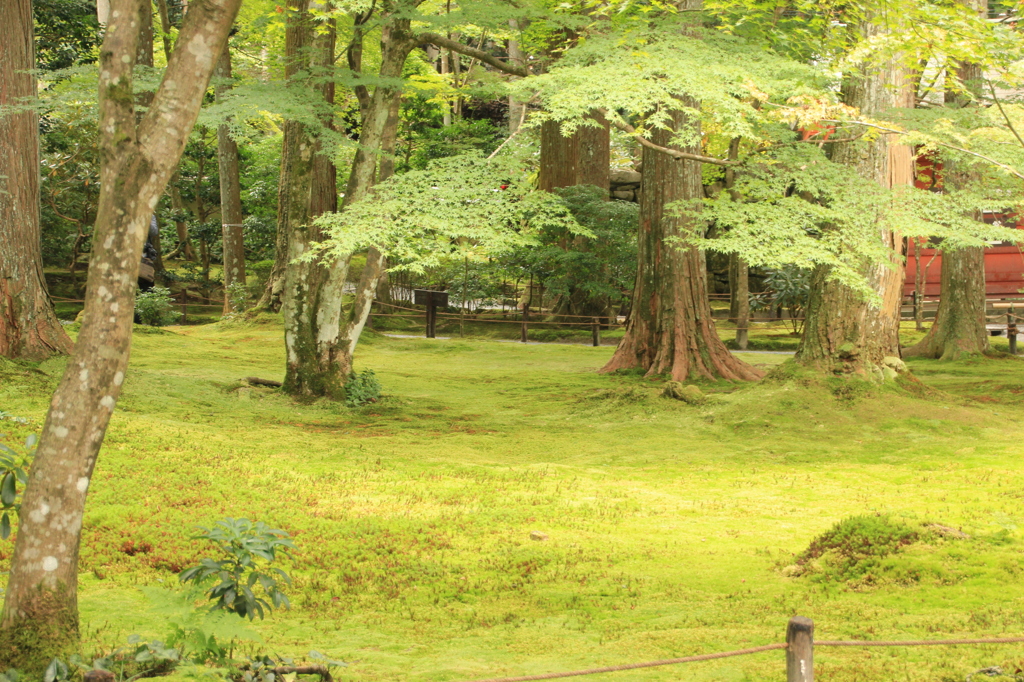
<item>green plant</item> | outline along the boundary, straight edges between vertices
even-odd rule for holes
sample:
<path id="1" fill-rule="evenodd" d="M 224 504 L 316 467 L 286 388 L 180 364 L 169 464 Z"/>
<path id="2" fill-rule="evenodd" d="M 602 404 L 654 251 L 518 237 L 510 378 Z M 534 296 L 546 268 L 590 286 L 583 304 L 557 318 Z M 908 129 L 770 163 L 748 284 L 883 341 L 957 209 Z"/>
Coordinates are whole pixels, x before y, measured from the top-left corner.
<path id="1" fill-rule="evenodd" d="M 276 607 L 291 607 L 288 599 L 278 586 L 278 580 L 267 571 L 275 573 L 285 583 L 290 584 L 290 577 L 279 568 L 261 565 L 273 563 L 279 555 L 289 556 L 289 550 L 295 548 L 286 531 L 271 528 L 262 522 L 253 522 L 247 519 L 234 519 L 230 517 L 216 523 L 213 528 L 200 528 L 205 532 L 195 537 L 213 542 L 225 558 L 219 559 L 203 558 L 198 566 L 182 571 L 179 576 L 180 581 L 201 585 L 215 579 L 220 581 L 205 592 L 214 603 L 212 610 L 224 609 L 253 620 L 257 614 L 262 620 L 267 612 Z M 270 602 L 252 590 L 258 582 Z"/>
<path id="2" fill-rule="evenodd" d="M 227 286 L 227 292 L 228 300 L 232 313 L 239 313 L 243 312 L 247 309 L 250 298 L 250 289 L 245 283 L 237 282 Z"/>
<path id="3" fill-rule="evenodd" d="M 353 373 L 345 386 L 345 406 L 356 407 L 369 403 L 376 402 L 380 399 L 382 387 L 373 370 L 368 369 L 357 374 Z"/>
<path id="4" fill-rule="evenodd" d="M 803 313 L 810 291 L 810 270 L 789 266 L 771 272 L 765 280 L 766 292 L 751 295 L 750 304 L 752 310 L 786 309 L 789 314 L 787 321 L 795 334 L 801 333 L 803 326 Z"/>
<path id="5" fill-rule="evenodd" d="M 180 317 L 180 313 L 174 310 L 169 288 L 155 286 L 148 291 L 141 291 L 137 294 L 135 308 L 138 321 L 142 324 L 153 326 L 162 326 L 175 323 Z"/>
<path id="6" fill-rule="evenodd" d="M 170 629 L 165 639 L 167 646 L 180 650 L 182 659 L 199 664 L 227 664 L 232 655 L 235 644 L 240 641 L 259 642 L 261 638 L 233 614 L 222 610 L 196 609 L 195 604 L 202 594 L 202 589 L 195 587 L 188 590 L 173 590 L 160 587 L 142 588 L 151 606 L 150 611 L 164 620 Z"/>
<path id="7" fill-rule="evenodd" d="M 20 507 L 18 486 L 24 487 L 27 482 L 29 465 L 34 455 L 38 437 L 34 434 L 30 434 L 26 439 L 23 447 L 20 452 L 0 442 L 0 539 L 6 540 L 10 536 L 12 528 L 11 521 L 11 513 L 17 513 Z"/>

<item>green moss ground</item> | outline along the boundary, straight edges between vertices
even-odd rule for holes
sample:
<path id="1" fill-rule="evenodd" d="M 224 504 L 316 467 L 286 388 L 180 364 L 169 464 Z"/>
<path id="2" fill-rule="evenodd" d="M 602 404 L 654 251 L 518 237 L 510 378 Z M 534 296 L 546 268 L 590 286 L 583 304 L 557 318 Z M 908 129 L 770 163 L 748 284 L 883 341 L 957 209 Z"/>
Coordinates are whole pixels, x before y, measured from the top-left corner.
<path id="1" fill-rule="evenodd" d="M 372 337 L 359 347 L 358 367 L 376 369 L 389 396 L 381 403 L 354 410 L 327 403 L 297 405 L 270 389 L 238 389 L 241 376 L 281 377 L 284 351 L 277 321 L 169 328 L 135 336 L 131 369 L 92 484 L 81 559 L 81 611 L 91 641 L 117 642 L 133 632 L 159 638 L 167 628 L 139 588 L 175 582 L 174 572 L 205 554 L 190 529 L 226 516 L 251 517 L 292 532 L 301 550 L 291 567 L 293 609 L 256 624 L 268 650 L 300 656 L 313 648 L 350 662 L 342 680 L 458 680 L 599 666 L 780 642 L 790 615 L 814 617 L 819 639 L 981 636 L 1024 633 L 1024 547 L 1022 543 L 1024 362 L 1007 358 L 948 364 L 919 360 L 911 364 L 926 400 L 901 391 L 815 382 L 797 376 L 748 387 L 705 385 L 714 400 L 698 408 L 658 397 L 659 384 L 634 377 L 597 374 L 613 348 Z M 930 539 L 888 559 L 868 581 L 853 585 L 786 575 L 785 566 L 819 534 L 844 517 L 881 512 L 915 525 L 932 521 L 965 530 L 970 540 Z M 1024 646 L 894 649 L 818 649 L 818 675 L 827 680 L 960 680 L 978 668 L 1024 661 Z M 0 410 L 33 419 L 29 427 L 0 423 L 13 440 L 39 427 L 62 361 L 51 361 L 34 370 L 0 364 Z M 781 651 L 600 678 L 635 680 L 770 680 L 785 674 Z M 785 361 L 783 354 L 744 355 L 767 367 Z M 0 571 L 6 570 L 13 544 L 0 541 Z M 550 536 L 546 541 L 531 541 L 534 529 Z"/>

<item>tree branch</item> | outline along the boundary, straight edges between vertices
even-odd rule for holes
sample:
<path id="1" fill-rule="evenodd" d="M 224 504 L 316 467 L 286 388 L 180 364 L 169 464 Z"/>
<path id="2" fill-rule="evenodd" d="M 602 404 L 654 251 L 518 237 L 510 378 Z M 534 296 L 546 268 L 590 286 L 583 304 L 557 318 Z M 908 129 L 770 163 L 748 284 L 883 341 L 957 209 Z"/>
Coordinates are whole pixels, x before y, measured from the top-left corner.
<path id="1" fill-rule="evenodd" d="M 433 44 L 439 47 L 443 47 L 467 56 L 472 57 L 501 71 L 515 76 L 526 77 L 530 75 L 526 69 L 507 63 L 496 58 L 484 51 L 458 42 L 432 32 L 425 32 L 419 34 L 415 37 L 417 44 Z"/>
<path id="2" fill-rule="evenodd" d="M 1024 146 L 1024 140 L 1013 125 L 1005 111 L 997 95 L 991 79 L 988 83 L 992 96 L 993 100 L 997 106 L 1008 127 L 1023 148 Z"/>
<path id="3" fill-rule="evenodd" d="M 950 144 L 938 141 L 933 141 L 934 145 L 973 156 L 989 163 L 1006 171 L 1015 177 L 1024 180 L 1024 175 L 1012 167 L 980 153 Z M 887 127 L 863 121 L 851 120 L 846 121 L 825 119 L 821 122 L 830 123 L 859 125 L 890 133 L 900 135 L 908 135 L 907 131 Z"/>
<path id="4" fill-rule="evenodd" d="M 668 155 L 674 158 L 692 160 L 720 166 L 732 166 L 739 165 L 739 161 L 699 155 L 655 144 L 638 133 L 635 128 L 627 123 L 618 116 L 610 114 L 607 110 L 599 109 L 608 121 L 618 129 L 634 137 L 638 143 L 645 147 Z"/>

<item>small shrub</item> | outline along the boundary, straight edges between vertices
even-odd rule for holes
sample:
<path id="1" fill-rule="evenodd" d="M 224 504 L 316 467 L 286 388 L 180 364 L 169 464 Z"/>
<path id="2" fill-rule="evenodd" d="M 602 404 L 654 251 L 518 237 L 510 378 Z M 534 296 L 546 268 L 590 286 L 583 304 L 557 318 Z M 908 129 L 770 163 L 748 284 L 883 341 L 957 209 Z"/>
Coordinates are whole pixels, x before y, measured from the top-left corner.
<path id="1" fill-rule="evenodd" d="M 245 284 L 237 282 L 227 287 L 227 292 L 228 302 L 231 309 L 232 313 L 243 313 L 248 307 L 250 299 L 250 288 Z"/>
<path id="2" fill-rule="evenodd" d="M 253 620 L 257 614 L 263 620 L 265 612 L 277 607 L 290 607 L 289 600 L 279 588 L 278 578 L 290 585 L 290 578 L 283 570 L 268 565 L 275 561 L 279 553 L 286 556 L 295 546 L 285 531 L 271 528 L 262 522 L 253 522 L 246 519 L 227 518 L 216 523 L 213 528 L 200 528 L 205 532 L 195 537 L 215 543 L 224 559 L 203 558 L 198 566 L 183 571 L 179 576 L 180 582 L 190 582 L 199 585 L 215 580 L 220 581 L 205 592 L 213 602 L 213 610 L 222 609 Z M 268 601 L 253 590 L 257 583 L 262 587 Z"/>
<path id="3" fill-rule="evenodd" d="M 175 323 L 180 317 L 180 313 L 176 311 L 168 288 L 155 286 L 148 291 L 141 291 L 137 294 L 135 308 L 136 317 L 139 323 L 152 326 L 163 326 Z"/>
<path id="4" fill-rule="evenodd" d="M 377 402 L 381 398 L 382 387 L 373 370 L 368 369 L 358 374 L 353 373 L 345 386 L 345 396 L 344 405 L 351 407 L 357 407 L 369 403 Z"/>

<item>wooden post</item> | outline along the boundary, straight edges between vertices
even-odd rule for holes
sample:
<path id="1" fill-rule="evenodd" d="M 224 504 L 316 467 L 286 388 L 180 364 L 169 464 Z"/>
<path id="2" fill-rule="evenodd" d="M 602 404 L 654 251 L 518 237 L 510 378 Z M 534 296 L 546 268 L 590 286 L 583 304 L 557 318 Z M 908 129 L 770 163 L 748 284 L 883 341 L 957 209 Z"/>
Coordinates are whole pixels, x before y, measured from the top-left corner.
<path id="1" fill-rule="evenodd" d="M 1007 329 L 1009 348 L 1009 352 L 1012 356 L 1017 354 L 1017 326 L 1015 321 L 1014 308 L 1011 306 L 1008 311 L 1007 316 Z"/>
<path id="2" fill-rule="evenodd" d="M 600 346 L 600 325 L 598 317 L 593 317 L 592 328 L 592 344 L 595 348 Z"/>
<path id="3" fill-rule="evenodd" d="M 788 624 L 786 636 L 787 648 L 786 652 L 787 666 L 787 682 L 813 682 L 813 621 L 807 617 L 792 617 Z"/>
<path id="4" fill-rule="evenodd" d="M 436 305 L 434 299 L 430 298 L 427 303 L 426 308 L 426 338 L 436 338 Z"/>
<path id="5" fill-rule="evenodd" d="M 522 317 L 521 332 L 521 343 L 527 343 L 528 337 L 528 329 L 529 307 L 524 305 Z"/>

